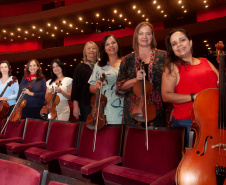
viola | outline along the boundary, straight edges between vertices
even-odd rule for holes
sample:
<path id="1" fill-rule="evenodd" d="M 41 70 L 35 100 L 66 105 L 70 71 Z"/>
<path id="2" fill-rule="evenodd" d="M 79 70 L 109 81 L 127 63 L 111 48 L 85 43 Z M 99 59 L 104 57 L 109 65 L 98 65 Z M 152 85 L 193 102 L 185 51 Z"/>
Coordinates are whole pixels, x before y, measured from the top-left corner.
<path id="1" fill-rule="evenodd" d="M 55 119 L 57 116 L 56 106 L 59 104 L 60 100 L 59 95 L 58 97 L 57 92 L 52 93 L 48 95 L 47 99 L 46 100 L 47 103 L 46 104 L 40 111 L 40 116 L 45 120 L 51 119 Z M 57 87 L 61 86 L 62 84 L 61 80 L 58 82 L 60 83 L 56 83 Z"/>
<path id="2" fill-rule="evenodd" d="M 132 116 L 136 121 L 141 122 L 145 122 L 146 136 L 146 146 L 148 151 L 148 121 L 150 121 L 154 120 L 156 116 L 156 112 L 155 105 L 149 100 L 151 100 L 152 84 L 149 82 L 145 80 L 145 73 L 143 73 L 143 79 L 135 83 L 133 87 L 133 91 L 136 96 L 136 100 L 137 100 L 132 110 Z M 144 62 L 142 62 L 141 65 L 141 69 L 144 69 Z"/>
<path id="3" fill-rule="evenodd" d="M 196 132 L 196 137 L 195 142 L 193 148 L 186 148 L 183 157 L 177 169 L 176 176 L 176 183 L 180 185 L 205 185 L 209 184 L 214 185 L 221 185 L 226 184 L 225 180 L 226 174 L 226 163 L 225 159 L 226 155 L 226 129 L 226 113 L 225 80 L 225 58 L 224 53 L 225 52 L 221 51 L 223 47 L 223 43 L 221 41 L 215 45 L 217 48 L 217 53 L 219 60 L 219 89 L 208 89 L 204 90 L 198 94 L 195 100 L 193 105 L 192 118 L 192 129 Z"/>
<path id="4" fill-rule="evenodd" d="M 1 133 L 2 135 L 7 125 L 9 120 L 13 122 L 19 122 L 21 118 L 22 114 L 22 111 L 24 107 L 25 107 L 27 102 L 24 98 L 25 95 L 27 95 L 23 92 L 22 92 L 17 101 L 12 111 L 7 119 L 5 124 L 1 131 Z M 27 89 L 30 90 L 32 87 L 30 84 Z"/>
<path id="5" fill-rule="evenodd" d="M 8 113 L 9 109 L 9 105 L 8 102 L 4 101 L 1 100 L 0 103 L 0 118 L 5 118 Z M 11 81 L 7 83 L 7 84 L 0 95 L 1 98 L 4 94 L 7 88 L 11 86 L 11 85 L 17 81 L 17 78 L 14 76 L 13 76 Z"/>
<path id="6" fill-rule="evenodd" d="M 95 147 L 97 130 L 102 129 L 106 124 L 106 117 L 104 114 L 104 109 L 106 105 L 107 101 L 107 97 L 106 96 L 102 94 L 102 90 L 103 86 L 101 82 L 100 86 L 101 87 L 97 90 L 96 95 L 92 96 L 91 100 L 92 110 L 90 114 L 88 116 L 86 122 L 88 128 L 93 129 L 93 125 L 94 127 L 94 137 L 93 152 L 95 149 Z M 103 73 L 99 80 L 102 82 L 107 79 L 106 78 L 106 77 L 104 73 Z"/>

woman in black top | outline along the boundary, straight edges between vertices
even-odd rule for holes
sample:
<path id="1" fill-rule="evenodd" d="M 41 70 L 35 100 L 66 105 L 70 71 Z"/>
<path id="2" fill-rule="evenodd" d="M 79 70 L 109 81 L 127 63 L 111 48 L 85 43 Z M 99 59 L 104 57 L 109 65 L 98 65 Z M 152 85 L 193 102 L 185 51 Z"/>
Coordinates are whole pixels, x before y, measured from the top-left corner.
<path id="1" fill-rule="evenodd" d="M 80 119 L 80 121 L 86 121 L 86 119 L 92 108 L 90 104 L 91 97 L 92 95 L 89 90 L 89 86 L 88 81 L 92 73 L 93 68 L 95 63 L 98 61 L 99 57 L 99 50 L 97 45 L 93 42 L 90 41 L 85 44 L 83 54 L 83 61 L 85 62 L 78 64 L 78 65 L 75 69 L 73 79 L 71 98 L 71 99 L 73 103 L 73 115 L 74 115 L 76 119 Z"/>

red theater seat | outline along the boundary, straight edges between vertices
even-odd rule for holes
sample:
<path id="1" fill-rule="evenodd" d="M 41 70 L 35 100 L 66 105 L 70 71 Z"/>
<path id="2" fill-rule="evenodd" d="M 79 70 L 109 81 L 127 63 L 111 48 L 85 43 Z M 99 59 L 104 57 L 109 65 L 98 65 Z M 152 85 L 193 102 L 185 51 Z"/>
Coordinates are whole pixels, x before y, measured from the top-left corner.
<path id="1" fill-rule="evenodd" d="M 25 151 L 25 155 L 27 159 L 41 162 L 46 163 L 56 159 L 61 156 L 67 154 L 75 154 L 78 150 L 75 148 L 77 140 L 79 127 L 79 123 L 71 123 L 59 121 L 53 121 L 55 120 L 51 121 L 46 148 L 44 149 L 33 147 L 30 148 Z"/>
<path id="2" fill-rule="evenodd" d="M 1 137 L 0 141 L 1 151 L 3 151 L 3 149 L 6 153 L 5 148 L 5 144 L 13 142 L 21 142 L 22 140 L 23 130 L 24 132 L 25 119 L 22 119 L 20 122 L 16 123 L 9 121 L 5 130 L 4 134 L 0 134 L 0 139 Z M 2 126 L 1 130 L 5 124 L 6 120 L 5 118 L 2 122 Z"/>
<path id="3" fill-rule="evenodd" d="M 140 127 L 130 126 L 126 126 L 125 137 L 125 144 L 123 156 L 123 161 L 122 166 L 112 165 L 105 168 L 102 173 L 104 179 L 105 185 L 114 185 L 118 184 L 127 185 L 147 185 L 154 184 L 171 185 L 175 184 L 175 178 L 176 168 L 181 160 L 184 140 L 184 129 L 180 128 L 162 128 L 150 127 L 148 131 L 148 139 L 149 147 L 148 152 L 145 145 L 145 129 Z"/>
<path id="4" fill-rule="evenodd" d="M 16 155 L 19 151 L 23 151 L 31 147 L 43 147 L 46 145 L 45 140 L 46 142 L 46 138 L 48 127 L 49 122 L 37 119 L 33 119 L 27 118 L 26 121 L 25 126 L 25 130 L 22 143 L 18 143 L 14 142 L 6 144 L 6 149 L 8 154 Z"/>
<path id="5" fill-rule="evenodd" d="M 40 185 L 42 177 L 44 170 L 46 170 L 44 167 L 26 160 L 22 160 L 22 159 L 9 156 L 2 154 L 0 154 L 0 184 L 3 185 Z"/>
<path id="6" fill-rule="evenodd" d="M 83 124 L 82 133 L 80 139 L 78 154 L 77 156 L 71 155 L 65 155 L 59 158 L 59 163 L 61 168 L 62 174 L 71 177 L 82 180 L 89 181 L 98 182 L 102 179 L 101 174 L 101 170 L 105 167 L 111 164 L 116 164 L 121 162 L 122 160 L 120 156 L 120 152 L 122 139 L 123 129 L 123 125 L 119 124 L 119 125 L 109 125 L 97 131 L 96 140 L 95 151 L 93 151 L 94 130 L 91 130 L 84 125 Z"/>

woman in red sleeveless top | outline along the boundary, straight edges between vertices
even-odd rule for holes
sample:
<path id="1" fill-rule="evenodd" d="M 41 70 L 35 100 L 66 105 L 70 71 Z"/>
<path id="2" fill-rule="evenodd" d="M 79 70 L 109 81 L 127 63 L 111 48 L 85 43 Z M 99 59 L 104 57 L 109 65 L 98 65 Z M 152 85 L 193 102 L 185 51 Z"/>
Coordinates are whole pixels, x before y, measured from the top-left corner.
<path id="1" fill-rule="evenodd" d="M 191 124 L 191 111 L 192 105 L 198 93 L 205 89 L 210 88 L 217 88 L 217 83 L 219 74 L 216 68 L 205 58 L 194 58 L 192 55 L 192 39 L 189 33 L 182 29 L 175 29 L 170 32 L 166 39 L 167 55 L 167 60 L 162 77 L 162 95 L 163 101 L 173 103 L 174 105 L 174 110 L 172 114 L 173 118 L 173 127 L 186 127 L 185 142 L 185 146 L 188 147 L 188 142 L 189 132 Z"/>

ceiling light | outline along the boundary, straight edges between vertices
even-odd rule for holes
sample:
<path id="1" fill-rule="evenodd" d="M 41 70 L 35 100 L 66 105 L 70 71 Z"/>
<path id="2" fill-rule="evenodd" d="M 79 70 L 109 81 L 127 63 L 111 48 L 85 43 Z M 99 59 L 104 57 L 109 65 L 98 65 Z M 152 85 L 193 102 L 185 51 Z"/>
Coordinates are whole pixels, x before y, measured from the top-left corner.
<path id="1" fill-rule="evenodd" d="M 119 15 L 120 19 L 123 15 L 121 14 Z"/>
<path id="2" fill-rule="evenodd" d="M 208 49 L 209 50 L 211 50 L 210 46 Z"/>
<path id="3" fill-rule="evenodd" d="M 15 33 L 11 32 L 10 35 L 13 36 L 14 34 Z"/>
<path id="4" fill-rule="evenodd" d="M 63 30 L 60 31 L 63 32 Z"/>
<path id="5" fill-rule="evenodd" d="M 42 37 L 38 36 L 39 39 Z"/>
<path id="6" fill-rule="evenodd" d="M 140 14 L 141 12 L 141 10 L 138 10 L 137 13 Z"/>
<path id="7" fill-rule="evenodd" d="M 52 25 L 50 23 L 46 23 L 48 24 L 46 25 L 50 27 Z"/>
<path id="8" fill-rule="evenodd" d="M 27 38 L 24 38 L 24 40 L 27 40 Z"/>
<path id="9" fill-rule="evenodd" d="M 131 22 L 127 23 L 130 24 L 131 24 Z"/>
<path id="10" fill-rule="evenodd" d="M 187 10 L 184 10 L 184 13 L 187 13 Z"/>
<path id="11" fill-rule="evenodd" d="M 68 25 L 71 27 L 73 27 L 73 25 L 71 24 Z"/>
<path id="12" fill-rule="evenodd" d="M 28 31 L 25 31 L 25 34 L 28 34 Z"/>
<path id="13" fill-rule="evenodd" d="M 79 17 L 79 20 L 82 21 L 84 19 L 81 17 Z"/>
<path id="14" fill-rule="evenodd" d="M 209 45 L 210 44 L 206 44 L 207 48 Z"/>
<path id="15" fill-rule="evenodd" d="M 127 21 L 127 18 L 126 18 L 123 20 Z"/>
<path id="16" fill-rule="evenodd" d="M 167 17 L 167 14 L 165 14 L 164 17 Z"/>
<path id="17" fill-rule="evenodd" d="M 66 34 L 68 35 L 70 33 L 67 32 Z"/>
<path id="18" fill-rule="evenodd" d="M 148 17 L 147 19 L 146 17 L 146 21 L 149 21 Z"/>
<path id="19" fill-rule="evenodd" d="M 8 31 L 5 30 L 1 30 L 5 33 Z"/>
<path id="20" fill-rule="evenodd" d="M 63 24 L 66 24 L 66 22 L 67 21 L 63 20 Z"/>
<path id="21" fill-rule="evenodd" d="M 144 13 L 142 16 L 143 17 L 145 17 Z"/>
<path id="22" fill-rule="evenodd" d="M 133 9 L 136 9 L 136 6 L 134 4 Z"/>
<path id="23" fill-rule="evenodd" d="M 204 3 L 208 2 L 206 1 L 202 2 Z"/>
<path id="24" fill-rule="evenodd" d="M 78 27 L 76 27 L 76 30 L 78 30 Z"/>
<path id="25" fill-rule="evenodd" d="M 206 5 L 205 8 L 208 8 L 208 5 Z"/>
<path id="26" fill-rule="evenodd" d="M 80 31 L 83 32 L 83 30 Z"/>
<path id="27" fill-rule="evenodd" d="M 98 14 L 97 12 L 96 17 L 99 17 L 99 13 Z"/>
<path id="28" fill-rule="evenodd" d="M 164 13 L 163 9 L 162 11 L 161 9 L 161 13 Z"/>
<path id="29" fill-rule="evenodd" d="M 56 25 L 54 28 L 56 31 L 58 29 Z"/>
<path id="30" fill-rule="evenodd" d="M 55 35 L 53 34 L 50 36 L 55 37 Z"/>
<path id="31" fill-rule="evenodd" d="M 13 41 L 13 39 L 10 40 Z"/>
<path id="32" fill-rule="evenodd" d="M 85 23 L 88 24 L 88 22 Z"/>
<path id="33" fill-rule="evenodd" d="M 35 36 L 33 33 L 32 36 Z"/>
<path id="34" fill-rule="evenodd" d="M 206 40 L 202 41 L 205 43 L 208 41 Z"/>
<path id="35" fill-rule="evenodd" d="M 156 4 L 158 2 L 155 0 L 153 2 L 153 4 Z"/>
<path id="36" fill-rule="evenodd" d="M 5 36 L 4 39 L 7 39 Z"/>
<path id="37" fill-rule="evenodd" d="M 49 34 L 49 32 L 46 32 L 46 34 Z"/>
<path id="38" fill-rule="evenodd" d="M 182 10 L 184 7 L 185 6 L 181 6 Z"/>
<path id="39" fill-rule="evenodd" d="M 18 35 L 18 38 L 20 38 L 20 35 Z"/>
<path id="40" fill-rule="evenodd" d="M 117 13 L 117 10 L 114 10 L 114 13 Z"/>
<path id="41" fill-rule="evenodd" d="M 103 22 L 105 19 L 106 18 L 102 18 Z"/>
<path id="42" fill-rule="evenodd" d="M 39 31 L 42 32 L 43 32 L 43 29 L 40 28 Z"/>
<path id="43" fill-rule="evenodd" d="M 18 31 L 21 31 L 21 28 L 17 28 Z"/>
<path id="44" fill-rule="evenodd" d="M 157 9 L 160 9 L 162 7 L 159 5 L 158 4 Z"/>
<path id="45" fill-rule="evenodd" d="M 179 0 L 178 3 L 179 4 L 181 4 L 183 2 Z"/>
<path id="46" fill-rule="evenodd" d="M 112 22 L 114 22 L 114 19 L 112 19 Z"/>

